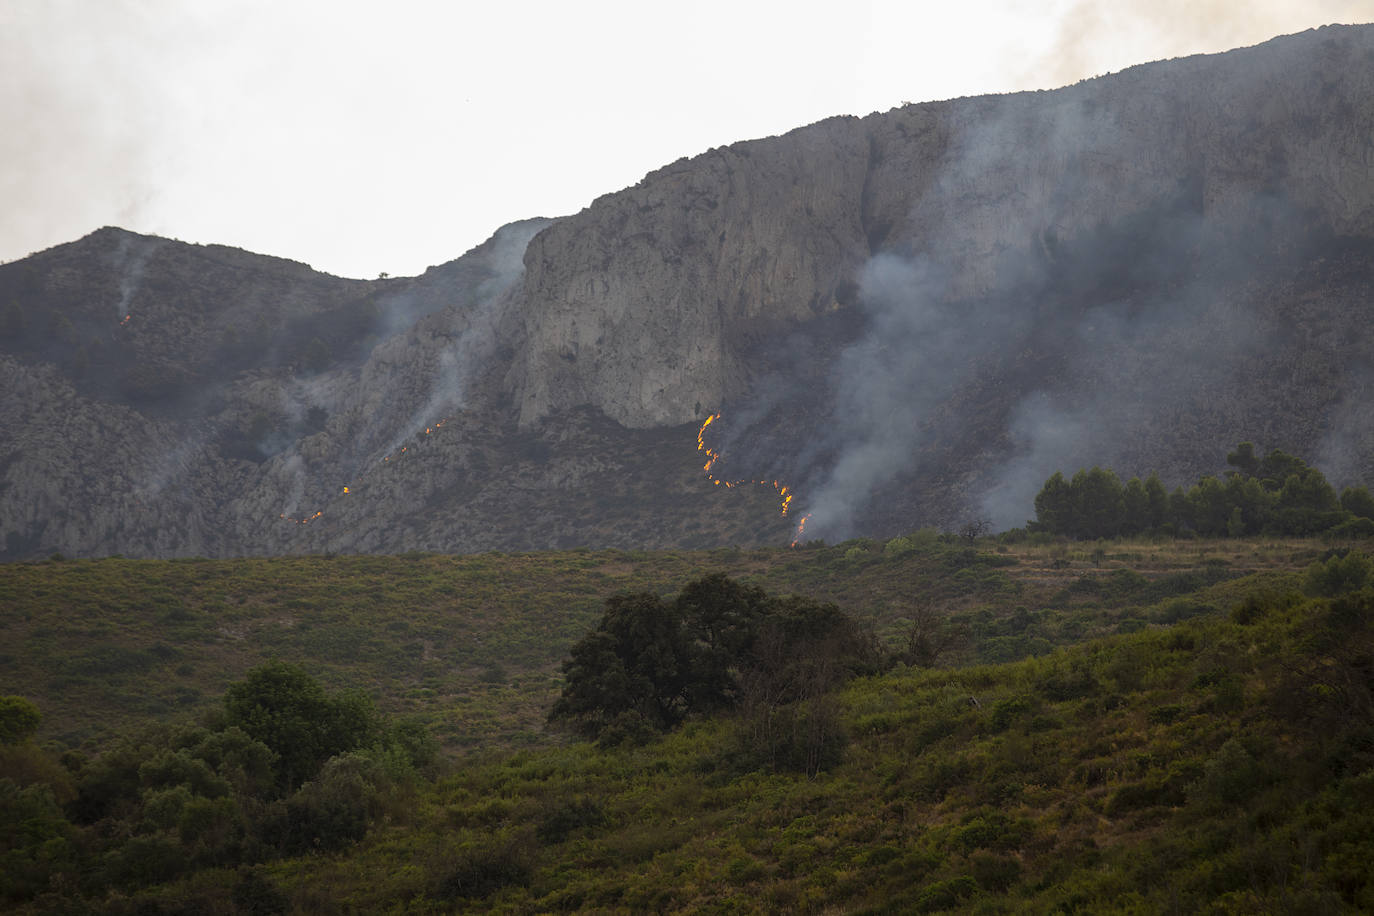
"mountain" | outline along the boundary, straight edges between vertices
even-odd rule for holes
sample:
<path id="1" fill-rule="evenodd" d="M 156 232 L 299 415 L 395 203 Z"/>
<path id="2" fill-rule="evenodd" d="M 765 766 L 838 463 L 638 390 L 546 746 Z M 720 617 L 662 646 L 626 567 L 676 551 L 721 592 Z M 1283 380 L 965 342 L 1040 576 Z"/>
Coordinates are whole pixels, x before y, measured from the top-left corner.
<path id="1" fill-rule="evenodd" d="M 285 260 L 108 230 L 0 267 L 0 555 L 227 555 L 279 553 L 520 550 L 578 546 L 658 547 L 787 542 L 806 515 L 805 538 L 884 535 L 983 516 L 1004 527 L 1025 522 L 1040 484 L 1052 471 L 1101 463 L 1129 475 L 1157 470 L 1170 486 L 1219 469 L 1227 448 L 1242 440 L 1303 455 L 1341 484 L 1374 480 L 1374 407 L 1369 399 L 1374 235 L 1374 26 L 1323 27 L 1238 51 L 1149 64 L 1054 91 L 928 102 L 862 118 L 844 117 L 680 160 L 568 217 L 511 224 L 465 256 L 413 278 L 345 281 Z"/>

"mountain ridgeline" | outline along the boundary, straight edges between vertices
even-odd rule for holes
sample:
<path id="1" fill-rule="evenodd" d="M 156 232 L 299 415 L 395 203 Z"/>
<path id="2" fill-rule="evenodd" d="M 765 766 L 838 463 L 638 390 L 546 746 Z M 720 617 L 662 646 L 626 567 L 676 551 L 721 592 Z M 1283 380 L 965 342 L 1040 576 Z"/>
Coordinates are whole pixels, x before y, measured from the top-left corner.
<path id="1" fill-rule="evenodd" d="M 1170 489 L 1218 472 L 1217 455 L 1243 440 L 1306 456 L 1339 488 L 1374 481 L 1374 405 L 1367 396 L 1374 338 L 1374 25 L 1321 28 L 1247 49 L 1144 65 L 1058 90 L 916 104 L 862 118 L 842 117 L 680 160 L 568 217 L 515 222 L 460 258 L 411 279 L 343 280 L 285 260 L 108 229 L 0 268 L 0 557 L 237 555 L 783 544 L 798 534 L 833 541 L 990 519 L 997 528 L 1025 524 L 1044 480 L 1059 467 L 1112 466 L 1124 479 L 1155 471 Z M 707 478 L 698 444 L 717 457 Z M 779 488 L 794 497 L 783 517 Z"/>

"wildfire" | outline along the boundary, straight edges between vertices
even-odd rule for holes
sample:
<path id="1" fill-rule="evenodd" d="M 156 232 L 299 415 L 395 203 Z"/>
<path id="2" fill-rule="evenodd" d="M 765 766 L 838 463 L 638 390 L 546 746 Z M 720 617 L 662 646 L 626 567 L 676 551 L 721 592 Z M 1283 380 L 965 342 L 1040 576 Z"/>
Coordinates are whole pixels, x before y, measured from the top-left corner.
<path id="1" fill-rule="evenodd" d="M 714 485 L 730 488 L 746 485 L 772 486 L 781 500 L 780 513 L 783 517 L 787 517 L 795 494 L 790 487 L 777 480 L 725 480 L 714 475 L 712 469 L 721 456 L 719 452 L 715 451 L 705 443 L 705 434 L 708 427 L 719 418 L 721 414 L 711 414 L 700 427 L 697 437 L 697 449 L 707 457 L 702 469 Z M 795 546 L 799 543 L 807 521 L 811 515 L 807 514 L 799 520 L 794 537 L 789 546 Z"/>
<path id="2" fill-rule="evenodd" d="M 446 424 L 452 417 L 446 417 L 427 427 L 423 431 L 423 435 L 430 436 Z M 381 459 L 382 463 L 387 463 L 409 451 L 409 446 L 402 446 L 398 451 Z"/>
<path id="3" fill-rule="evenodd" d="M 311 515 L 299 518 L 290 517 L 283 513 L 279 518 L 297 525 L 306 525 L 319 518 L 324 514 L 322 510 L 315 512 Z M 422 434 L 428 436 L 434 433 L 452 418 L 446 417 L 426 427 Z M 383 463 L 389 462 L 403 454 L 409 451 L 409 446 L 402 446 L 398 451 L 381 459 Z M 342 487 L 341 495 L 352 495 L 356 481 Z"/>
<path id="4" fill-rule="evenodd" d="M 119 323 L 119 327 L 124 327 L 128 325 L 132 318 L 132 314 L 126 314 L 123 319 Z"/>

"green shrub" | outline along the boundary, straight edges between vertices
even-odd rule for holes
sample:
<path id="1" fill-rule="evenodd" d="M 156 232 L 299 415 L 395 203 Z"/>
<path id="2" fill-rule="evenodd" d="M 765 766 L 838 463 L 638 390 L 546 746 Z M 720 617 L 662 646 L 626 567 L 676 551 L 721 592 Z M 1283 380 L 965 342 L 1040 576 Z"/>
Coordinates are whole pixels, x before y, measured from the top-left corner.
<path id="1" fill-rule="evenodd" d="M 1362 517 L 1349 520 L 1338 525 L 1324 533 L 1323 537 L 1330 541 L 1365 539 L 1374 538 L 1374 520 Z"/>
<path id="2" fill-rule="evenodd" d="M 1318 562 L 1309 568 L 1304 581 L 1304 590 L 1311 595 L 1323 597 L 1333 597 L 1348 591 L 1360 590 L 1370 579 L 1374 564 L 1368 556 L 1354 551 L 1337 552 L 1323 562 Z"/>
<path id="3" fill-rule="evenodd" d="M 999 701 L 993 707 L 989 721 L 990 728 L 994 732 L 1001 732 L 1007 730 L 1014 722 L 1032 709 L 1033 705 L 1030 699 L 1018 696 Z"/>
<path id="4" fill-rule="evenodd" d="M 1050 700 L 1058 702 L 1085 698 L 1096 693 L 1100 686 L 1095 674 L 1086 659 L 1076 657 L 1071 660 L 1057 663 L 1035 681 L 1037 689 Z"/>
<path id="5" fill-rule="evenodd" d="M 916 908 L 918 912 L 929 913 L 953 908 L 963 901 L 977 893 L 978 886 L 973 877 L 960 876 L 944 881 L 938 882 L 924 889 L 916 899 Z"/>
<path id="6" fill-rule="evenodd" d="M 969 856 L 969 863 L 973 878 L 981 888 L 989 892 L 1002 893 L 1012 886 L 1020 877 L 1022 869 L 1020 862 L 1014 858 L 978 849 Z"/>
<path id="7" fill-rule="evenodd" d="M 1103 811 L 1109 817 L 1115 818 L 1137 810 L 1158 806 L 1179 804 L 1183 800 L 1181 792 L 1172 784 L 1155 780 L 1124 784 L 1117 787 L 1107 799 Z"/>
<path id="8" fill-rule="evenodd" d="M 574 832 L 579 830 L 600 827 L 607 823 L 607 818 L 601 806 L 591 799 L 582 798 L 574 801 L 564 802 L 545 815 L 536 829 L 536 836 L 543 845 L 553 845 L 563 842 Z"/>
<path id="9" fill-rule="evenodd" d="M 1104 593 L 1116 599 L 1127 599 L 1146 589 L 1149 585 L 1149 580 L 1138 572 L 1130 569 L 1121 568 L 1113 570 L 1108 574 L 1103 584 Z"/>
<path id="10" fill-rule="evenodd" d="M 1204 765 L 1202 776 L 1190 789 L 1189 800 L 1207 807 L 1219 805 L 1230 806 L 1242 804 L 1270 783 L 1270 775 L 1266 767 L 1251 754 L 1239 740 L 1231 738 Z"/>
<path id="11" fill-rule="evenodd" d="M 888 556 L 896 556 L 910 552 L 916 549 L 916 546 L 909 537 L 895 537 L 885 543 L 883 550 L 884 554 Z"/>
<path id="12" fill-rule="evenodd" d="M 31 738 L 36 732 L 41 722 L 41 712 L 31 701 L 19 696 L 7 695 L 0 697 L 0 745 L 18 744 Z"/>
<path id="13" fill-rule="evenodd" d="M 466 849 L 457 856 L 456 860 L 437 881 L 433 894 L 436 899 L 443 901 L 454 901 L 484 898 L 506 887 L 528 885 L 533 874 L 529 855 L 518 842 L 508 840 Z"/>
<path id="14" fill-rule="evenodd" d="M 187 870 L 191 865 L 175 835 L 165 832 L 130 837 L 112 851 L 105 861 L 101 880 L 111 885 L 134 888 L 147 886 L 169 881 Z"/>
<path id="15" fill-rule="evenodd" d="M 1186 708 L 1179 704 L 1165 704 L 1151 708 L 1147 716 L 1149 723 L 1166 725 L 1170 724 L 1181 718 Z"/>
<path id="16" fill-rule="evenodd" d="M 963 825 L 956 829 L 952 837 L 953 845 L 967 854 L 979 849 L 1009 850 L 1020 848 L 1027 838 L 1029 826 L 1026 822 L 1012 820 L 998 810 L 967 817 Z"/>
<path id="17" fill-rule="evenodd" d="M 1167 624 L 1177 623 L 1186 620 L 1215 613 L 1217 609 L 1211 605 L 1192 598 L 1175 598 L 1164 603 L 1152 616 L 1156 622 Z"/>
<path id="18" fill-rule="evenodd" d="M 240 869 L 232 892 L 231 899 L 237 912 L 257 916 L 274 916 L 290 912 L 290 899 L 264 875 L 261 869 L 244 867 Z"/>
<path id="19" fill-rule="evenodd" d="M 1230 615 L 1232 621 L 1243 626 L 1247 626 L 1256 622 L 1264 616 L 1270 609 L 1269 603 L 1259 594 L 1251 593 L 1233 607 Z"/>
<path id="20" fill-rule="evenodd" d="M 3 776 L 0 780 L 0 901 L 27 899 L 47 886 L 51 875 L 70 863 L 75 851 L 72 845 L 73 832 L 50 788 L 44 784 L 21 787 L 12 779 Z"/>
<path id="21" fill-rule="evenodd" d="M 314 780 L 303 785 L 294 795 L 275 806 L 275 815 L 264 824 L 263 835 L 268 844 L 286 853 L 294 854 L 341 849 L 364 838 L 370 824 L 384 812 L 386 796 L 392 785 L 381 763 L 373 755 L 354 753 L 331 758 Z"/>
<path id="22" fill-rule="evenodd" d="M 302 668 L 274 660 L 252 669 L 243 681 L 230 686 L 224 697 L 226 725 L 237 728 L 264 744 L 278 756 L 276 765 L 280 788 L 289 792 L 316 774 L 325 761 L 337 754 L 364 746 L 377 735 L 381 723 L 369 697 L 357 691 L 347 691 L 330 697 Z"/>

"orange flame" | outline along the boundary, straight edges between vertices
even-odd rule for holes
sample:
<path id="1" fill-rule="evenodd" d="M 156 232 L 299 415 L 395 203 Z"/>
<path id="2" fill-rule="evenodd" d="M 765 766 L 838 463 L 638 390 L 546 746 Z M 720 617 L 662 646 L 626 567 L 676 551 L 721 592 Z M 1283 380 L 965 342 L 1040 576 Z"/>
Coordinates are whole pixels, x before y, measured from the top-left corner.
<path id="1" fill-rule="evenodd" d="M 434 423 L 425 427 L 421 434 L 428 436 L 432 435 L 453 418 L 446 417 Z M 409 451 L 409 446 L 407 445 L 402 447 L 397 451 L 380 459 L 382 463 L 386 463 L 398 458 L 403 454 Z"/>
<path id="2" fill-rule="evenodd" d="M 119 323 L 120 327 L 124 327 L 128 325 L 131 320 L 132 316 L 131 314 L 127 314 Z"/>
<path id="3" fill-rule="evenodd" d="M 279 515 L 280 519 L 292 522 L 297 525 L 305 525 L 319 518 L 324 514 L 322 510 L 316 512 L 311 515 L 299 518 L 289 517 L 284 513 Z M 446 417 L 426 427 L 423 432 L 424 435 L 431 435 L 452 418 Z M 410 450 L 408 445 L 400 448 L 397 452 L 382 459 L 382 463 L 387 463 Z M 342 486 L 342 495 L 351 495 L 356 482 Z"/>
<path id="4" fill-rule="evenodd" d="M 722 455 L 705 444 L 706 429 L 715 421 L 720 418 L 720 414 L 710 414 L 700 428 L 697 435 L 697 450 L 704 453 L 707 459 L 702 469 L 714 485 L 731 488 L 747 484 L 766 486 L 771 486 L 781 499 L 780 514 L 784 517 L 788 516 L 790 507 L 795 495 L 790 487 L 777 480 L 724 480 L 713 475 L 711 470 Z M 795 546 L 799 543 L 807 520 L 811 516 L 807 515 L 799 521 L 795 535 L 790 545 Z"/>

